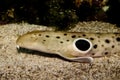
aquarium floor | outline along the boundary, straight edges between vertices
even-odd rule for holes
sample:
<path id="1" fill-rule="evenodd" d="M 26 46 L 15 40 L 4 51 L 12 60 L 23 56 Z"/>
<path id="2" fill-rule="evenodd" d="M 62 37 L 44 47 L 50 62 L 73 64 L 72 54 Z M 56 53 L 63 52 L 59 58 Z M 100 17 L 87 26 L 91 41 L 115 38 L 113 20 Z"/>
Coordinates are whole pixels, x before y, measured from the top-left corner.
<path id="1" fill-rule="evenodd" d="M 23 52 L 19 52 L 16 48 L 16 40 L 20 35 L 25 33 L 29 31 L 36 30 L 53 30 L 55 29 L 45 27 L 45 26 L 32 25 L 24 23 L 20 23 L 22 24 L 13 24 L 1 25 L 0 28 L 0 80 L 120 80 L 120 55 L 118 54 L 107 57 L 99 58 L 94 59 L 94 61 L 92 64 L 84 63 L 73 62 L 67 61 L 63 59 L 58 56 L 51 56 L 53 55 L 46 56 L 40 54 L 42 53 L 38 52 L 29 53 Z M 84 22 L 77 25 L 82 26 L 94 26 L 114 26 L 112 25 L 107 23 L 95 22 L 90 22 L 86 23 Z M 72 30 L 75 31 L 75 28 Z M 98 31 L 100 31 L 99 28 Z M 103 31 L 105 30 L 100 30 Z M 87 27 L 86 29 L 88 29 Z M 83 30 L 82 28 L 81 30 Z M 115 28 L 114 30 L 116 30 Z M 92 25 L 89 25 L 90 24 Z"/>

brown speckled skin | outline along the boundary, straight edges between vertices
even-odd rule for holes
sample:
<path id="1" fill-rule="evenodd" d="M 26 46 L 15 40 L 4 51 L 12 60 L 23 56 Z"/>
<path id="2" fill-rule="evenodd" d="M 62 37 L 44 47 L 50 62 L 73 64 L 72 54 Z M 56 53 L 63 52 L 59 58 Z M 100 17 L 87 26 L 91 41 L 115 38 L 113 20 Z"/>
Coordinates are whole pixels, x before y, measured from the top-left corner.
<path id="1" fill-rule="evenodd" d="M 30 49 L 44 52 L 58 54 L 65 58 L 69 59 L 73 58 L 84 57 L 99 57 L 112 54 L 116 54 L 116 53 L 120 52 L 120 34 L 116 33 L 117 34 L 113 33 L 108 33 L 110 34 L 104 33 L 89 33 L 73 32 L 64 32 L 44 31 L 45 32 L 41 31 L 31 31 L 33 32 L 29 32 L 19 37 L 16 42 L 18 46 L 19 45 L 21 47 Z M 84 54 L 81 53 L 75 50 L 73 46 L 73 41 L 79 38 L 83 38 L 87 39 L 91 41 L 93 46 L 92 48 L 88 53 Z"/>

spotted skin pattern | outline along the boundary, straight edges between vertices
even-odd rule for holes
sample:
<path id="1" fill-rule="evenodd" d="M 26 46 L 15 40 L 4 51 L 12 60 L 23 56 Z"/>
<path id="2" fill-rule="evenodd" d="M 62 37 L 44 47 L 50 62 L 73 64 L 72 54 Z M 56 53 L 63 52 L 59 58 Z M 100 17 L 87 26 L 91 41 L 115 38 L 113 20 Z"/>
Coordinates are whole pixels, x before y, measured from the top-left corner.
<path id="1" fill-rule="evenodd" d="M 29 32 L 19 37 L 16 42 L 17 46 L 17 47 L 21 47 L 34 50 L 45 52 L 51 54 L 57 54 L 65 58 L 66 59 L 73 61 L 84 62 L 92 62 L 93 60 L 93 58 L 100 57 L 107 55 L 115 54 L 119 52 L 120 52 L 120 34 L 116 33 L 89 33 L 73 32 L 60 32 L 38 31 L 31 31 L 33 32 Z M 81 52 L 76 50 L 75 49 L 73 46 L 74 43 L 73 43 L 75 39 L 80 39 L 78 38 L 83 38 L 89 40 L 92 44 L 91 48 L 88 52 L 84 53 Z"/>

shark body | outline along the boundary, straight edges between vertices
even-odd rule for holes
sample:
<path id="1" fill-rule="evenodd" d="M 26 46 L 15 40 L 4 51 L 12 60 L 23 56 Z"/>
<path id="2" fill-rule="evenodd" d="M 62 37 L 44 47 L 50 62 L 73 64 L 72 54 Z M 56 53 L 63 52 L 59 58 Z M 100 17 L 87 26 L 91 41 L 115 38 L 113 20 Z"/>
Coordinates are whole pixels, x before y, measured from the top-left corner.
<path id="1" fill-rule="evenodd" d="M 66 59 L 73 61 L 84 62 L 92 62 L 93 60 L 93 58 L 105 56 L 106 55 L 115 54 L 119 52 L 120 52 L 120 34 L 116 33 L 90 33 L 72 32 L 59 32 L 41 31 L 31 31 L 33 32 L 29 32 L 25 34 L 24 34 L 17 39 L 16 43 L 18 47 L 21 47 L 34 50 L 45 52 L 52 54 L 57 54 L 65 58 Z"/>

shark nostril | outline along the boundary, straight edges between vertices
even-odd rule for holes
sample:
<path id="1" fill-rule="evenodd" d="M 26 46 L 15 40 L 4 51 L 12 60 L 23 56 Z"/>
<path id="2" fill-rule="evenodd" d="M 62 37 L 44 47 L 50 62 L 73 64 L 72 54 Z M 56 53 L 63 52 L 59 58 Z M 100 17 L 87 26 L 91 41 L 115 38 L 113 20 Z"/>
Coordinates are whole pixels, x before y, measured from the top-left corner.
<path id="1" fill-rule="evenodd" d="M 92 45 L 92 43 L 87 39 L 83 38 L 79 38 L 75 40 L 74 43 L 75 48 L 82 53 L 87 53 L 90 49 L 91 51 Z"/>

